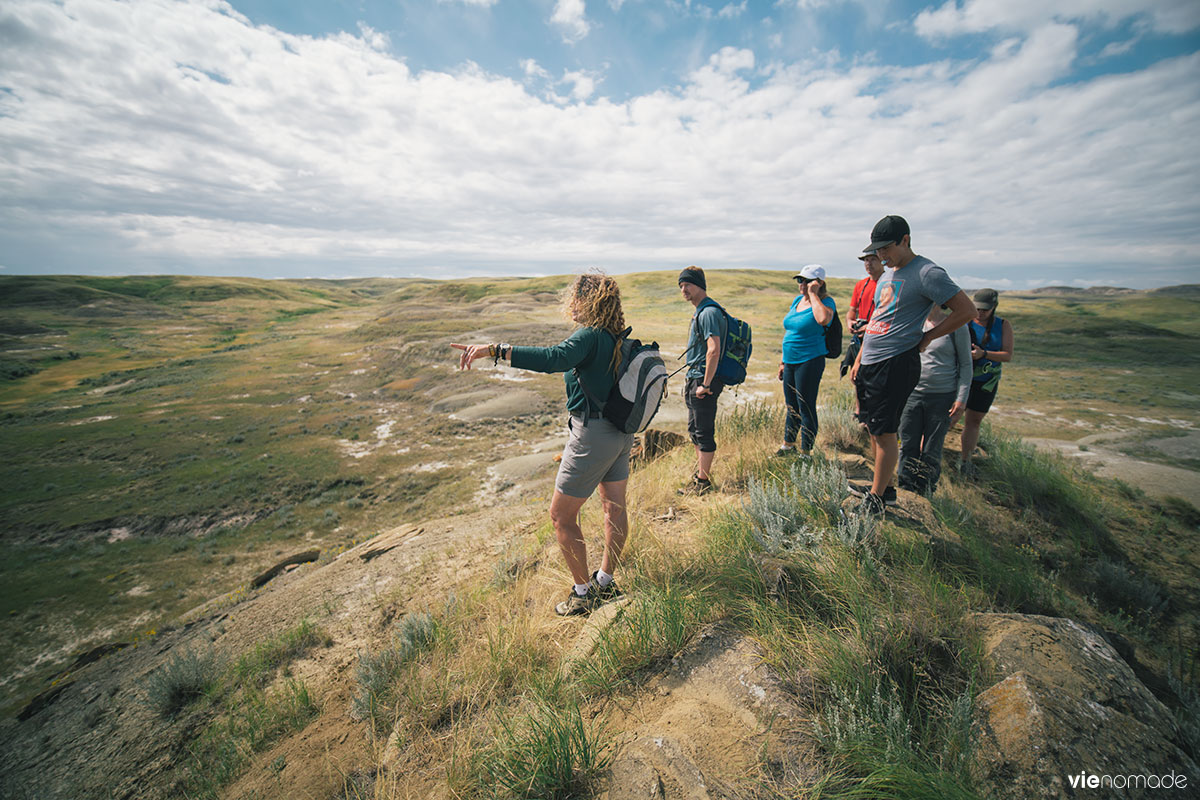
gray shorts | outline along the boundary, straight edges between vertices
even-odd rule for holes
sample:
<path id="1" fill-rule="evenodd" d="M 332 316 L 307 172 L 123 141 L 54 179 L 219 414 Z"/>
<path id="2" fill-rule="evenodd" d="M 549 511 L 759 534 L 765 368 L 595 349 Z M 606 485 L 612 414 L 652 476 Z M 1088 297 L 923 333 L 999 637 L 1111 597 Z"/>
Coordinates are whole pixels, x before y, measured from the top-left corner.
<path id="1" fill-rule="evenodd" d="M 571 415 L 568 421 L 569 439 L 563 451 L 555 487 L 562 494 L 577 498 L 588 498 L 599 484 L 626 480 L 629 475 L 629 457 L 634 435 L 621 432 L 610 422 L 603 418 L 589 418 L 585 427 L 583 419 Z"/>

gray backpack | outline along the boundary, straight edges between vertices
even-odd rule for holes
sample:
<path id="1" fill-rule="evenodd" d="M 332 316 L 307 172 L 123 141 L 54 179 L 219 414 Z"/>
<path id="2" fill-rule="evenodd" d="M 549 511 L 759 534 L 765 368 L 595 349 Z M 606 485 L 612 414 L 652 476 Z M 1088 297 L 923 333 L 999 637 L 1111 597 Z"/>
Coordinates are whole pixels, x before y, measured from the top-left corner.
<path id="1" fill-rule="evenodd" d="M 575 375 L 591 406 L 596 409 L 617 428 L 625 433 L 639 433 L 648 426 L 666 395 L 668 374 L 657 343 L 644 344 L 639 340 L 626 338 L 633 328 L 627 328 L 617 342 L 621 355 L 616 379 L 605 401 L 601 403 L 585 385 L 577 369 Z"/>

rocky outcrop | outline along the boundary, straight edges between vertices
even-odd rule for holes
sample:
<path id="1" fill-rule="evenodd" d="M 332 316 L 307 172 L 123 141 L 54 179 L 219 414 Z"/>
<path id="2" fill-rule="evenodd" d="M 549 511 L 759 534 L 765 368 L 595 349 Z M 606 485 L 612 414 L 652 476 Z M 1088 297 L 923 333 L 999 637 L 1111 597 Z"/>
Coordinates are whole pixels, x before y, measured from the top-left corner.
<path id="1" fill-rule="evenodd" d="M 625 710 L 616 712 L 622 733 L 611 764 L 606 789 L 598 795 L 600 800 L 714 800 L 747 796 L 774 783 L 793 787 L 812 784 L 817 773 L 814 752 L 799 731 L 803 713 L 792 692 L 784 688 L 751 639 L 719 624 L 709 627 L 656 678 L 648 684 L 647 691 Z"/>
<path id="2" fill-rule="evenodd" d="M 976 738 L 975 776 L 988 796 L 1017 799 L 1080 797 L 1196 796 L 1200 782 L 1200 769 L 1179 746 L 1179 732 L 1172 716 L 1099 633 L 1069 619 L 1013 614 L 978 614 L 973 617 L 981 632 L 985 656 L 1001 679 L 977 697 L 974 723 Z M 1167 790 L 1147 788 L 1167 777 L 1173 787 Z M 1104 786 L 1087 787 L 1091 777 Z"/>

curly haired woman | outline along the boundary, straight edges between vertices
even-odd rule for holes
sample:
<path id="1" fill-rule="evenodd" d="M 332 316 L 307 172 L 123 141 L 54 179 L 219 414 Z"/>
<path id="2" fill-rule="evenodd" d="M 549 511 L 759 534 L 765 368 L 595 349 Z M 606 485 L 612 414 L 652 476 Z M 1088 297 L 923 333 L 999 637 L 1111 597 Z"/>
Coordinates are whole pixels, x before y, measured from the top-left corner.
<path id="1" fill-rule="evenodd" d="M 587 614 L 599 604 L 622 595 L 612 579 L 628 534 L 626 496 L 632 435 L 621 432 L 589 403 L 588 396 L 606 398 L 615 381 L 620 359 L 619 341 L 626 329 L 618 286 L 614 278 L 592 271 L 578 277 L 564 294 L 564 313 L 580 327 L 561 343 L 550 347 L 520 346 L 506 344 L 450 345 L 461 351 L 460 368 L 467 369 L 478 358 L 507 359 L 513 367 L 546 373 L 564 373 L 567 400 L 569 439 L 564 448 L 549 512 L 573 585 L 567 598 L 554 608 L 559 615 Z M 586 548 L 579 522 L 579 512 L 584 502 L 599 487 L 605 523 L 605 545 L 599 570 L 589 573 Z"/>

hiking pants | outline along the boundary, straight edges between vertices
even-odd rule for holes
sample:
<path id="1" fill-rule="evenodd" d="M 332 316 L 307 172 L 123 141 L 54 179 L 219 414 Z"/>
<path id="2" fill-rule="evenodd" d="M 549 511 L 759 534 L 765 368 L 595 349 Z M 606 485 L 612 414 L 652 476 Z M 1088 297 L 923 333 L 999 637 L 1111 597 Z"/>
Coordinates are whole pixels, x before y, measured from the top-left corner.
<path id="1" fill-rule="evenodd" d="M 957 396 L 957 392 L 952 392 L 926 394 L 917 392 L 910 394 L 903 410 L 899 429 L 900 445 L 900 465 L 899 480 L 901 487 L 920 492 L 935 490 L 940 475 L 944 440 L 949 427 L 949 411 Z"/>

